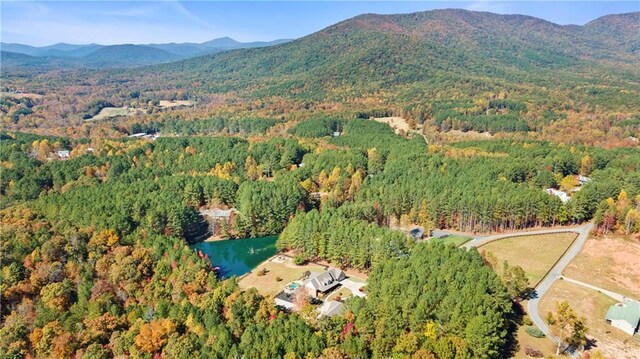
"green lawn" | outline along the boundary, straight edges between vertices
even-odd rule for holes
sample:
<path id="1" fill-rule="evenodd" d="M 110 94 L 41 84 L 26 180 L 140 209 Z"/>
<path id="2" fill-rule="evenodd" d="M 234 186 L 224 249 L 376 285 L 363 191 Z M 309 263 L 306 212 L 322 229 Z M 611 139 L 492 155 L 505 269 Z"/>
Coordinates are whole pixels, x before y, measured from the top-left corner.
<path id="1" fill-rule="evenodd" d="M 510 265 L 517 265 L 523 268 L 531 286 L 535 286 L 547 273 L 570 245 L 577 236 L 577 233 L 560 233 L 556 234 L 551 234 L 511 237 L 491 242 L 482 246 L 478 250 L 482 253 L 488 254 L 490 251 L 497 260 L 497 266 L 496 270 L 500 271 L 504 260 L 508 261 Z"/>

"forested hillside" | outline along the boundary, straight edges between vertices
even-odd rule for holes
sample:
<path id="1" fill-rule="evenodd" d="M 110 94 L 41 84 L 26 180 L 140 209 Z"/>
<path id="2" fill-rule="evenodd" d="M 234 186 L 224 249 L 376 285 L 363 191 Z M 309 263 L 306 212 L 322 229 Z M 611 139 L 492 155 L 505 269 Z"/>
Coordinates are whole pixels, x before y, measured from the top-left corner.
<path id="1" fill-rule="evenodd" d="M 195 111 L 174 113 L 170 116 L 183 119 L 233 113 L 255 116 L 285 116 L 289 120 L 308 117 L 322 111 L 348 118 L 388 115 L 404 116 L 415 129 L 424 123 L 424 131 L 474 131 L 496 133 L 529 132 L 531 137 L 551 139 L 558 141 L 622 145 L 629 136 L 639 137 L 640 105 L 640 78 L 638 54 L 638 13 L 606 16 L 582 26 L 561 26 L 533 17 L 454 10 L 438 10 L 404 15 L 361 15 L 294 41 L 270 47 L 236 50 L 133 71 L 107 71 L 76 73 L 47 72 L 35 78 L 18 68 L 9 69 L 7 88 L 46 94 L 31 113 L 5 123 L 15 129 L 34 128 L 41 124 L 55 131 L 61 120 L 81 134 L 99 127 L 104 131 L 110 124 L 85 124 L 76 114 L 89 100 L 104 100 L 120 106 L 167 98 L 197 99 L 200 105 Z M 166 117 L 148 112 L 137 121 L 166 121 Z"/>

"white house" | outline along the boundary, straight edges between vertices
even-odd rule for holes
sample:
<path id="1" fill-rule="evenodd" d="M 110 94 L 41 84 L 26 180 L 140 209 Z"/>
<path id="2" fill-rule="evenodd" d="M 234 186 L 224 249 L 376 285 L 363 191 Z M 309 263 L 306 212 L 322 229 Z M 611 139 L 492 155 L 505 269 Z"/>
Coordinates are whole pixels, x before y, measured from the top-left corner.
<path id="1" fill-rule="evenodd" d="M 555 188 L 547 188 L 546 191 L 548 194 L 557 196 L 563 203 L 567 203 L 568 202 L 570 198 L 568 194 L 566 192 L 554 189 Z"/>
<path id="2" fill-rule="evenodd" d="M 578 183 L 579 181 L 580 185 L 583 185 L 591 180 L 590 178 L 582 175 L 578 175 Z"/>
<path id="3" fill-rule="evenodd" d="M 622 303 L 618 303 L 610 307 L 607 312 L 605 318 L 606 322 L 612 326 L 617 328 L 632 336 L 638 330 L 638 326 L 640 322 L 640 302 L 629 300 Z"/>

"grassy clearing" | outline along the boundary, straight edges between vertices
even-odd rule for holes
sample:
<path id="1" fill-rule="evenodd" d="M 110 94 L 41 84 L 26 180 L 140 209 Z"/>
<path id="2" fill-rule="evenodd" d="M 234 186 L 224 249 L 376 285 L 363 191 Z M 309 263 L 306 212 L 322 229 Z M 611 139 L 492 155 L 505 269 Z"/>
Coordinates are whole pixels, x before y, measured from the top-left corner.
<path id="1" fill-rule="evenodd" d="M 555 282 L 548 292 L 543 297 L 540 302 L 539 311 L 544 318 L 546 313 L 553 310 L 556 302 L 564 300 L 568 301 L 577 314 L 586 318 L 586 322 L 588 329 L 588 338 L 594 341 L 594 349 L 599 349 L 609 357 L 619 359 L 626 359 L 637 358 L 637 353 L 640 353 L 640 342 L 631 338 L 630 336 L 621 331 L 606 324 L 604 320 L 606 312 L 610 306 L 616 303 L 616 301 L 598 292 L 575 284 L 560 280 Z"/>
<path id="2" fill-rule="evenodd" d="M 549 234 L 541 235 L 512 237 L 492 242 L 480 247 L 480 252 L 492 253 L 497 259 L 497 268 L 500 269 L 504 260 L 508 261 L 510 265 L 516 265 L 521 266 L 524 270 L 531 286 L 535 286 L 547 273 L 570 245 L 576 237 L 577 233 L 560 233 L 558 234 Z"/>
<path id="3" fill-rule="evenodd" d="M 263 296 L 274 296 L 281 291 L 287 283 L 301 278 L 306 270 L 314 272 L 325 271 L 324 267 L 313 264 L 309 264 L 302 266 L 296 266 L 291 259 L 287 257 L 283 263 L 279 263 L 272 261 L 267 261 L 261 264 L 246 276 L 239 280 L 239 285 L 241 289 L 245 290 L 254 286 Z M 268 272 L 263 276 L 256 275 L 265 267 Z M 279 282 L 275 279 L 279 277 L 283 280 Z"/>
<path id="4" fill-rule="evenodd" d="M 582 250 L 563 272 L 568 277 L 610 290 L 635 299 L 640 299 L 640 242 L 623 236 L 607 236 L 603 237 L 590 237 Z"/>
<path id="5" fill-rule="evenodd" d="M 185 100 L 180 100 L 172 101 L 162 100 L 160 101 L 159 102 L 159 106 L 164 108 L 168 108 L 184 106 L 193 106 L 193 101 Z"/>
<path id="6" fill-rule="evenodd" d="M 407 121 L 400 117 L 381 117 L 379 118 L 373 118 L 375 121 L 388 124 L 396 133 L 401 133 L 399 132 L 404 131 L 404 133 L 408 133 L 411 129 Z"/>
<path id="7" fill-rule="evenodd" d="M 39 99 L 43 97 L 43 95 L 32 93 L 25 93 L 5 92 L 0 92 L 0 97 L 8 97 L 20 99 L 23 98 L 28 98 Z"/>
<path id="8" fill-rule="evenodd" d="M 123 116 L 130 114 L 131 112 L 135 112 L 135 110 L 124 107 L 104 107 L 99 113 L 88 120 L 89 121 L 97 120 L 101 120 L 114 117 Z"/>
<path id="9" fill-rule="evenodd" d="M 547 337 L 541 338 L 537 338 L 533 337 L 526 332 L 527 325 L 523 325 L 518 328 L 517 334 L 518 346 L 518 350 L 513 358 L 529 358 L 525 353 L 525 348 L 528 346 L 536 349 L 542 352 L 545 356 L 555 355 L 555 345 L 553 341 Z M 522 304 L 526 307 L 526 302 Z"/>
<path id="10" fill-rule="evenodd" d="M 450 244 L 456 246 L 456 247 L 461 245 L 472 239 L 472 237 L 460 235 L 448 235 L 448 236 L 437 238 L 430 239 L 429 242 L 438 243 Z"/>

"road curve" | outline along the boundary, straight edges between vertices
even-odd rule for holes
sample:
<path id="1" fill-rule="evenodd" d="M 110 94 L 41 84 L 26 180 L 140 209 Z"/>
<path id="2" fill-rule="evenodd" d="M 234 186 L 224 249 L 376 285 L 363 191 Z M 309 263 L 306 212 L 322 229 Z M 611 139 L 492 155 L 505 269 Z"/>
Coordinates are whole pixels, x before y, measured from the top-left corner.
<path id="1" fill-rule="evenodd" d="M 559 339 L 550 334 L 549 328 L 541 316 L 538 310 L 539 301 L 552 285 L 561 275 L 564 269 L 582 249 L 588 238 L 590 233 L 593 228 L 593 223 L 589 223 L 580 226 L 564 228 L 533 231 L 490 236 L 477 238 L 464 244 L 462 247 L 467 249 L 480 246 L 493 241 L 506 238 L 519 236 L 573 232 L 578 233 L 578 237 L 574 241 L 571 246 L 535 288 L 534 298 L 529 300 L 527 306 L 527 311 L 533 322 L 540 330 L 557 343 Z M 569 353 L 573 358 L 577 358 L 577 353 Z"/>

